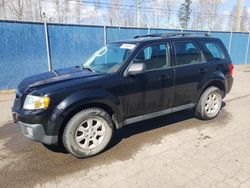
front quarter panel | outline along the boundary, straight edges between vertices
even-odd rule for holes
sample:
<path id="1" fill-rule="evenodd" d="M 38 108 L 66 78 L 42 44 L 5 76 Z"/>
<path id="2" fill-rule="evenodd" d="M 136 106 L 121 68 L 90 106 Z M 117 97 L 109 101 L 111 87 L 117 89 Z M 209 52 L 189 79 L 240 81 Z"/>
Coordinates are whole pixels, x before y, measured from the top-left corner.
<path id="1" fill-rule="evenodd" d="M 85 90 L 77 92 L 74 93 L 68 96 L 59 103 L 53 111 L 52 113 L 51 120 L 55 124 L 54 131 L 58 133 L 59 130 L 62 123 L 67 115 L 75 109 L 76 109 L 84 105 L 85 105 L 93 103 L 100 103 L 109 106 L 116 114 L 118 116 L 121 114 L 118 107 L 120 104 L 120 100 L 109 92 L 103 89 L 88 89 L 90 90 Z"/>

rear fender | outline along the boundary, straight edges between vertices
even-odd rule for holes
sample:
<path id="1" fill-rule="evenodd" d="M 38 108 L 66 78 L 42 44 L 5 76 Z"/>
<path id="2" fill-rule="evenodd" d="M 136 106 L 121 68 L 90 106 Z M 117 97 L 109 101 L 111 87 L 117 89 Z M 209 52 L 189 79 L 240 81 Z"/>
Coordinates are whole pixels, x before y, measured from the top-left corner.
<path id="1" fill-rule="evenodd" d="M 216 71 L 204 80 L 203 80 L 199 83 L 198 87 L 197 91 L 198 90 L 195 103 L 199 103 L 198 102 L 200 98 L 200 97 L 206 88 L 213 85 L 213 83 L 217 83 L 218 84 L 223 85 L 223 86 L 226 92 L 227 90 L 227 80 L 224 74 L 218 71 Z"/>

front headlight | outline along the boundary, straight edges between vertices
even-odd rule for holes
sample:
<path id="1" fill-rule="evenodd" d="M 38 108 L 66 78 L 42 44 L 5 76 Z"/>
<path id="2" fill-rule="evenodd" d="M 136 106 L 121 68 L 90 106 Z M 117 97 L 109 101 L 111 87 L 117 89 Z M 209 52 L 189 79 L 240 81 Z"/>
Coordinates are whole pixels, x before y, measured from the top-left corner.
<path id="1" fill-rule="evenodd" d="M 30 110 L 44 109 L 48 108 L 50 102 L 50 98 L 46 96 L 39 96 L 27 95 L 23 106 L 23 109 Z"/>

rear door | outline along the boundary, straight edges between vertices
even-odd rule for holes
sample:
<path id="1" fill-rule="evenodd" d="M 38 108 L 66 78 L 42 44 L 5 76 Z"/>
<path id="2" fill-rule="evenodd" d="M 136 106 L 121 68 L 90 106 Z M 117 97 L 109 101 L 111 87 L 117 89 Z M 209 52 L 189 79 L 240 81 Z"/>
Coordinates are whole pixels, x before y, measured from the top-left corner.
<path id="1" fill-rule="evenodd" d="M 174 107 L 179 106 L 190 104 L 196 102 L 197 94 L 201 83 L 205 80 L 209 73 L 213 68 L 208 66 L 208 63 L 206 62 L 204 54 L 203 54 L 200 46 L 195 40 L 189 39 L 183 40 L 176 40 L 172 43 L 174 51 L 175 57 L 175 92 Z"/>

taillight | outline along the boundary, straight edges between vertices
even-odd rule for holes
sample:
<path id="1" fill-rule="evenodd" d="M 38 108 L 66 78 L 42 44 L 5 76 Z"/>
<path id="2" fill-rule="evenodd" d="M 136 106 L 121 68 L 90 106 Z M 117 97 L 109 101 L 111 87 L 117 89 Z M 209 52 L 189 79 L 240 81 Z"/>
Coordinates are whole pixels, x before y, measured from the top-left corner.
<path id="1" fill-rule="evenodd" d="M 228 65 L 229 75 L 232 76 L 233 76 L 234 65 L 231 63 L 229 64 Z"/>

